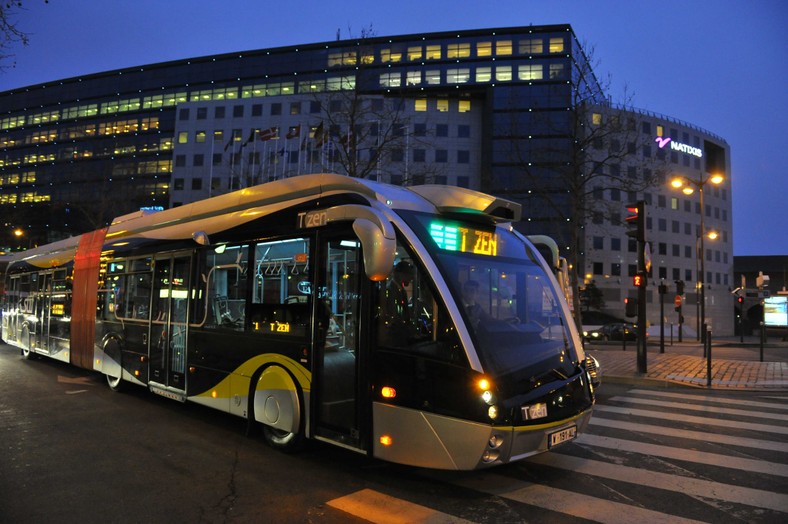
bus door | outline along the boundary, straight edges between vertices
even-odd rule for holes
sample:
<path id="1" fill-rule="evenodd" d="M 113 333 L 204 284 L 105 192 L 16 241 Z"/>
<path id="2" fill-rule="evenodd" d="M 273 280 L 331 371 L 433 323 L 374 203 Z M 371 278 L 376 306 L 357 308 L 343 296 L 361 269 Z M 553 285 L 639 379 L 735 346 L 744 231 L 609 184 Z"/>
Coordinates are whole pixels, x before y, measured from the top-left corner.
<path id="1" fill-rule="evenodd" d="M 48 344 L 49 332 L 49 311 L 51 296 L 50 298 L 49 288 L 51 277 L 50 273 L 41 272 L 37 276 L 37 288 L 35 304 L 35 327 L 31 334 L 34 333 L 34 338 L 33 347 L 49 352 Z"/>
<path id="2" fill-rule="evenodd" d="M 187 338 L 187 311 L 190 267 L 191 255 L 178 255 L 176 256 L 159 256 L 155 258 L 149 342 L 149 378 L 151 382 L 181 391 L 185 391 L 186 342 Z"/>
<path id="3" fill-rule="evenodd" d="M 361 264 L 361 246 L 356 236 L 350 233 L 342 236 L 323 237 L 319 246 L 319 257 L 315 330 L 315 353 L 313 377 L 313 391 L 315 395 L 315 435 L 319 438 L 330 440 L 358 450 L 364 446 L 365 441 L 361 431 L 362 400 L 359 385 L 360 369 L 359 340 L 361 288 L 365 278 Z"/>

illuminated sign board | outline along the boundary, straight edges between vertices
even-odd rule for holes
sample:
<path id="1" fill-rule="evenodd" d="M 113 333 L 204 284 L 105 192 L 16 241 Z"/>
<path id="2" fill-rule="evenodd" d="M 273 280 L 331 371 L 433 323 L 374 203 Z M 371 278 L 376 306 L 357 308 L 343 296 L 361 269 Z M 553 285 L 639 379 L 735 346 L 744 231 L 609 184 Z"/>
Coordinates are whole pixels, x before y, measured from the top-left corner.
<path id="1" fill-rule="evenodd" d="M 489 256 L 497 256 L 498 236 L 495 232 L 489 231 L 479 230 L 467 227 L 450 225 L 436 221 L 430 223 L 429 233 L 431 237 L 435 242 L 439 248 L 448 251 L 455 251 L 463 253 L 470 253 Z"/>
<path id="2" fill-rule="evenodd" d="M 764 298 L 764 322 L 766 326 L 780 327 L 784 327 L 788 326 L 788 297 L 784 296 L 774 296 Z"/>
<path id="3" fill-rule="evenodd" d="M 655 141 L 660 149 L 664 149 L 669 144 L 671 150 L 679 151 L 688 154 L 701 158 L 703 155 L 702 149 L 698 148 L 672 140 L 671 138 L 656 137 Z"/>

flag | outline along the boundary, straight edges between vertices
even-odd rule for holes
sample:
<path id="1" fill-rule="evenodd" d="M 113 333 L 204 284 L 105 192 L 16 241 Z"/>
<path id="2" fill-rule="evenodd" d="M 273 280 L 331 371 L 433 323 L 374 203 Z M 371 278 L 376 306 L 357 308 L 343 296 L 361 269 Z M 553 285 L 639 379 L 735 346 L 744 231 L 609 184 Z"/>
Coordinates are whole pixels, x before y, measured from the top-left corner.
<path id="1" fill-rule="evenodd" d="M 243 146 L 245 146 L 253 140 L 255 135 L 256 130 L 254 129 L 252 129 L 248 138 L 244 143 Z"/>
<path id="2" fill-rule="evenodd" d="M 346 135 L 341 137 L 339 141 L 342 146 L 346 148 L 348 148 L 350 145 L 353 135 L 352 131 L 349 130 L 347 134 Z"/>
<path id="3" fill-rule="evenodd" d="M 233 142 L 233 138 L 231 137 L 228 141 L 224 148 L 224 152 L 226 152 L 232 143 Z"/>
<path id="4" fill-rule="evenodd" d="M 258 139 L 262 141 L 266 141 L 278 138 L 278 127 L 270 127 L 272 128 L 265 129 L 258 132 Z"/>
<path id="5" fill-rule="evenodd" d="M 324 131 L 323 121 L 322 120 L 315 130 L 314 134 L 314 138 L 315 144 L 318 148 L 322 146 L 326 140 L 326 134 Z"/>
<path id="6" fill-rule="evenodd" d="M 298 126 L 290 127 L 288 132 L 286 136 L 286 140 L 287 139 L 297 138 L 300 137 L 300 125 L 296 125 Z"/>

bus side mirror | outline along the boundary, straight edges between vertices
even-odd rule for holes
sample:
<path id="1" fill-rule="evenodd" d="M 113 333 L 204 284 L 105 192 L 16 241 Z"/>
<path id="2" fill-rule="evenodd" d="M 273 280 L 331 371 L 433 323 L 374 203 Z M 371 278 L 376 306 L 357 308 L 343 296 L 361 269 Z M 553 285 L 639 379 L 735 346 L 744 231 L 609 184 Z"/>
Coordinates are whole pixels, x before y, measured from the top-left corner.
<path id="1" fill-rule="evenodd" d="M 356 218 L 353 223 L 353 230 L 361 241 L 366 275 L 371 281 L 381 281 L 386 279 L 392 271 L 396 246 L 396 239 L 386 237 L 380 227 L 371 220 L 364 218 Z"/>

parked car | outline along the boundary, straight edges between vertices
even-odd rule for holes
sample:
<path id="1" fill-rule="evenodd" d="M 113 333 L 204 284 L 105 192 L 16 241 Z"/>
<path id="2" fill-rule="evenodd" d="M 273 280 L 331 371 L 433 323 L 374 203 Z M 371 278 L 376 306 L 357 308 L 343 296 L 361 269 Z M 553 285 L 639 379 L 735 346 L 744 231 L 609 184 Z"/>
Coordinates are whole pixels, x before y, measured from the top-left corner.
<path id="1" fill-rule="evenodd" d="M 586 339 L 590 341 L 597 341 L 622 340 L 633 341 L 637 340 L 637 326 L 633 324 L 625 322 L 616 322 L 606 324 L 595 330 L 587 332 Z"/>

